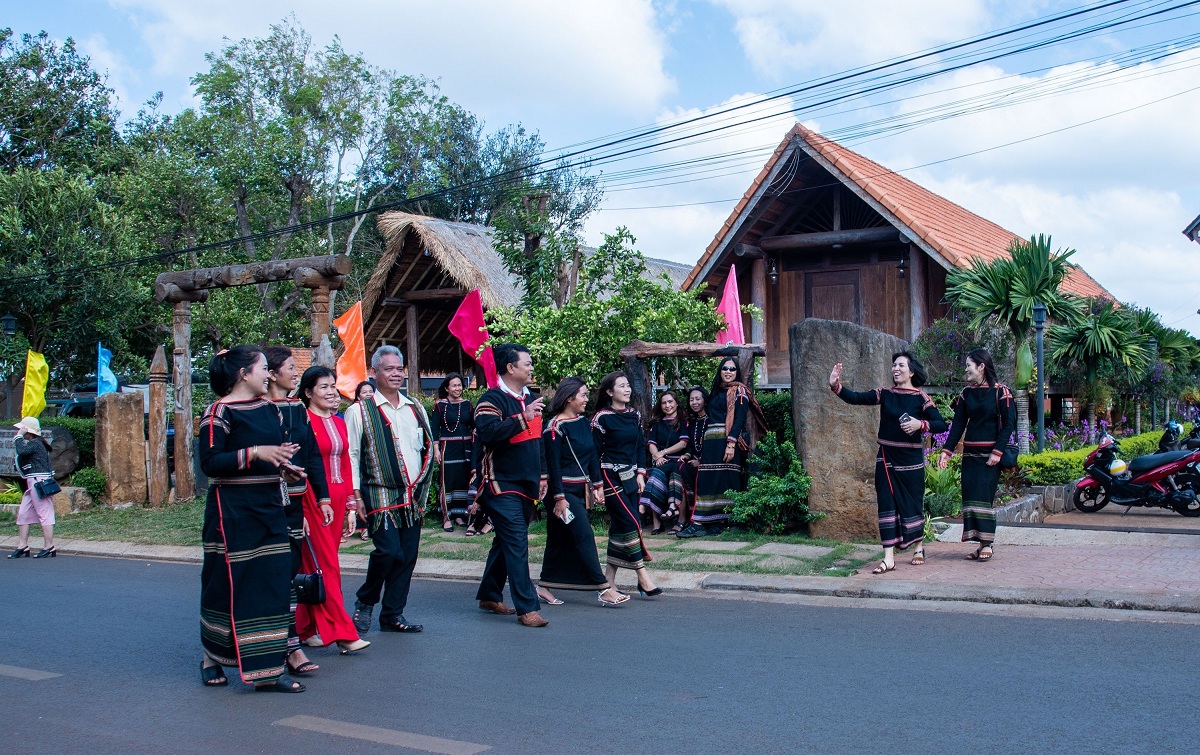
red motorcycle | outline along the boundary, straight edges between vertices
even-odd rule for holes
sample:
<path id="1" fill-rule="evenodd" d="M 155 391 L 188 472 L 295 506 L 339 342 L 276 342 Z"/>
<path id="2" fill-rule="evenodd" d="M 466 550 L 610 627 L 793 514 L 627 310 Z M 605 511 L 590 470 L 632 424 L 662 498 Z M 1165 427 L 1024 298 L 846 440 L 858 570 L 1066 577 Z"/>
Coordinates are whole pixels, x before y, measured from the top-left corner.
<path id="1" fill-rule="evenodd" d="M 1200 449 L 1162 452 L 1135 458 L 1127 464 L 1116 456 L 1121 451 L 1116 440 L 1105 432 L 1098 446 L 1085 460 L 1084 467 L 1087 476 L 1077 482 L 1074 497 L 1074 506 L 1085 514 L 1098 511 L 1109 503 L 1126 506 L 1169 508 L 1185 516 L 1193 517 L 1200 516 L 1200 500 L 1192 484 L 1200 464 Z"/>

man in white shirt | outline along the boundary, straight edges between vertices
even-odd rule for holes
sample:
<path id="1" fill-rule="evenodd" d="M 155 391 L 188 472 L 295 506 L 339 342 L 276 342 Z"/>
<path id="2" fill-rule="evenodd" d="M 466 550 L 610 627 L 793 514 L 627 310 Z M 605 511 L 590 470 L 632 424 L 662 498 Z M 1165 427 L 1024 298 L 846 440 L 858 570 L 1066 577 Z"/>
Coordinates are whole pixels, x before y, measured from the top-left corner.
<path id="1" fill-rule="evenodd" d="M 379 619 L 382 631 L 419 632 L 424 626 L 407 622 L 403 614 L 418 553 L 422 515 L 430 481 L 431 437 L 427 415 L 420 402 L 399 393 L 407 377 L 402 354 L 395 346 L 382 346 L 373 353 L 371 367 L 378 384 L 373 399 L 353 405 L 345 412 L 353 488 L 359 514 L 366 520 L 375 548 L 370 555 L 366 579 L 357 592 L 353 622 L 361 634 L 369 630 L 373 610 L 382 593 L 382 608 Z"/>

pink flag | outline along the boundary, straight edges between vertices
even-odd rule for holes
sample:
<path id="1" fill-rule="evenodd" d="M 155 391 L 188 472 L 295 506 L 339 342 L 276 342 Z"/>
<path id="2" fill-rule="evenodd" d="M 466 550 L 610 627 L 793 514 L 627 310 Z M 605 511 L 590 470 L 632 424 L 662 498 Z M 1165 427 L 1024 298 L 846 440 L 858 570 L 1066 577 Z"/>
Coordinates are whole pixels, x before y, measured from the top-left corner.
<path id="1" fill-rule="evenodd" d="M 463 348 L 482 368 L 489 388 L 496 387 L 499 382 L 491 347 L 486 347 L 480 353 L 480 348 L 487 342 L 488 336 L 479 290 L 475 289 L 468 293 L 450 321 L 448 329 L 460 342 Z"/>
<path id="2" fill-rule="evenodd" d="M 726 328 L 718 333 L 716 342 L 723 345 L 728 344 L 745 344 L 739 293 L 735 266 L 731 265 L 717 312 L 724 315 L 727 324 Z"/>

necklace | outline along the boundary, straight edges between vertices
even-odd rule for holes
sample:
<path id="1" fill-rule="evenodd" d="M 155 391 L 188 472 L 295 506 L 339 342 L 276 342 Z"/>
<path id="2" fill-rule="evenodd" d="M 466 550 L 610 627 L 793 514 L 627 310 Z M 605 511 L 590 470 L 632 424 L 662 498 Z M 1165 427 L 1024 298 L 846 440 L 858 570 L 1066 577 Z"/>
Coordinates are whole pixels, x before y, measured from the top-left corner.
<path id="1" fill-rule="evenodd" d="M 692 443 L 693 447 L 698 453 L 702 451 L 704 433 L 707 424 L 705 415 L 699 415 L 693 424 L 692 431 Z"/>
<path id="2" fill-rule="evenodd" d="M 448 410 L 443 413 L 443 425 L 446 429 L 448 433 L 452 434 L 456 432 L 461 422 L 463 401 L 455 402 L 446 401 L 448 405 L 453 405 L 456 409 L 453 428 L 449 425 Z"/>

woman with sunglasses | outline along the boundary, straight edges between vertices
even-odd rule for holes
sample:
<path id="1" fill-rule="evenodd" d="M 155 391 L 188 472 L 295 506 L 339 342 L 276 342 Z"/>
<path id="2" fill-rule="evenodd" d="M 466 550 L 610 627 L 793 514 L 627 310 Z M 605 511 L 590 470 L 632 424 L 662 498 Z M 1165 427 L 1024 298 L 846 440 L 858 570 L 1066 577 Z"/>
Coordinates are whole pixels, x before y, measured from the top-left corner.
<path id="1" fill-rule="evenodd" d="M 706 424 L 701 441 L 702 446 L 695 490 L 695 501 L 690 524 L 676 535 L 682 538 L 721 534 L 728 520 L 728 510 L 732 503 L 726 491 L 744 489 L 744 471 L 749 442 L 747 423 L 754 402 L 749 388 L 745 383 L 736 359 L 726 356 L 721 360 L 710 391 L 706 413 Z"/>

